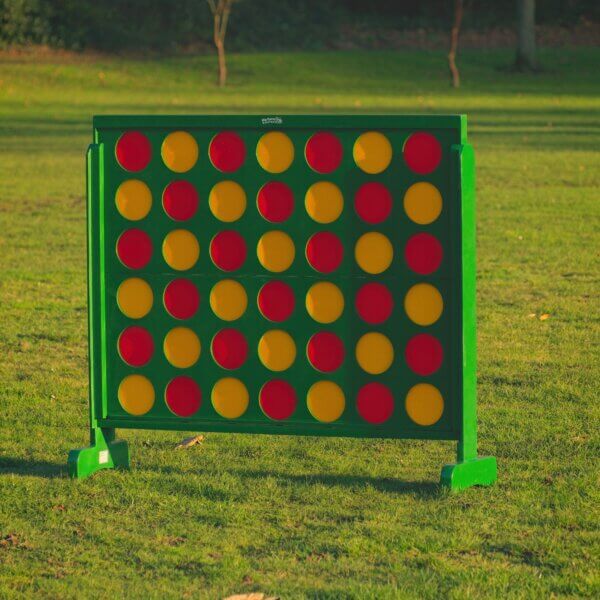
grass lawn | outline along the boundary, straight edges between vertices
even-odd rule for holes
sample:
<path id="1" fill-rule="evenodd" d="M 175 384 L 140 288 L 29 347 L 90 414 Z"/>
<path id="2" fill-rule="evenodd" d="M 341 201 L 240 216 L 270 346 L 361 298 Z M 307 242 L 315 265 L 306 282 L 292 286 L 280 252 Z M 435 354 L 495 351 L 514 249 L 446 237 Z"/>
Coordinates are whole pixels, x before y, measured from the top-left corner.
<path id="1" fill-rule="evenodd" d="M 71 597 L 218 598 L 237 592 L 261 591 L 287 598 L 369 598 L 596 597 L 600 594 L 599 477 L 599 320 L 600 48 L 542 52 L 548 72 L 533 77 L 496 70 L 511 59 L 509 51 L 470 51 L 461 56 L 463 89 L 450 90 L 441 53 L 385 52 L 232 55 L 229 88 L 216 89 L 213 56 L 156 60 L 0 57 L 0 597 Z M 478 161 L 478 272 L 480 453 L 498 456 L 499 480 L 495 487 L 449 495 L 438 490 L 439 469 L 454 458 L 453 443 L 212 435 L 188 450 L 174 450 L 182 434 L 121 431 L 130 444 L 133 464 L 130 472 L 106 471 L 81 482 L 66 477 L 66 452 L 87 444 L 87 388 L 84 154 L 91 137 L 91 115 L 100 113 L 313 112 L 466 112 Z"/>

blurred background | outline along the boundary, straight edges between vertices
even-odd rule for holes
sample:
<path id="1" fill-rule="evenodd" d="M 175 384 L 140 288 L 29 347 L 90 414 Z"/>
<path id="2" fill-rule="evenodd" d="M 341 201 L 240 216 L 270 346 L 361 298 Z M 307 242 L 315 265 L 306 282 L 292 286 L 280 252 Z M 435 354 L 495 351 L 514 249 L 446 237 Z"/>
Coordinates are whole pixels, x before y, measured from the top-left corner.
<path id="1" fill-rule="evenodd" d="M 443 45 L 438 34 L 450 31 L 456 4 L 453 0 L 328 0 L 243 0 L 233 3 L 227 41 L 231 50 L 310 50 Z M 180 0 L 176 2 L 152 0 L 0 0 L 0 39 L 3 44 L 43 44 L 57 48 L 120 51 L 186 51 L 211 46 L 213 20 L 207 2 L 200 0 Z M 597 0 L 538 0 L 536 10 L 536 19 L 542 43 L 584 42 L 597 32 L 600 4 Z M 464 0 L 463 30 L 472 44 L 476 41 L 484 45 L 508 44 L 515 39 L 517 4 L 536 4 L 531 1 L 519 2 L 503 0 Z"/>

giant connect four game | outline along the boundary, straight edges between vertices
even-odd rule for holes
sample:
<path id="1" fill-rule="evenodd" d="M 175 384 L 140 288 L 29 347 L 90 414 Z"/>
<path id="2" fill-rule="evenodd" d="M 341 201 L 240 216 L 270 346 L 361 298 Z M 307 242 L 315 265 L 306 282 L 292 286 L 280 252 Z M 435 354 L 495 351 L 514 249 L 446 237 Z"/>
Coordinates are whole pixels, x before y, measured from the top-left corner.
<path id="1" fill-rule="evenodd" d="M 243 116 L 95 117 L 93 142 L 88 153 L 88 226 L 91 447 L 71 452 L 68 465 L 73 476 L 85 476 L 101 468 L 129 465 L 128 445 L 115 437 L 115 428 L 130 428 L 335 436 L 437 439 L 458 441 L 458 462 L 443 467 L 441 483 L 454 489 L 495 481 L 495 458 L 477 458 L 475 399 L 475 300 L 474 165 L 472 149 L 466 141 L 466 119 L 461 116 Z"/>

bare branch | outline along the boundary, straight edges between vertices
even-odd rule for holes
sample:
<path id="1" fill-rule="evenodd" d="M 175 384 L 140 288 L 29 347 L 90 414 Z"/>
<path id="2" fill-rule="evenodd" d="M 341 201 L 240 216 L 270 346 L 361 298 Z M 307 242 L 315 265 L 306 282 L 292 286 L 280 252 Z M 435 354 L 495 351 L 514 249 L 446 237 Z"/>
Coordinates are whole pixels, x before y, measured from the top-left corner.
<path id="1" fill-rule="evenodd" d="M 226 6 L 223 12 L 223 16 L 222 18 L 220 35 L 222 40 L 224 41 L 229 17 L 231 10 L 230 5 L 231 7 L 231 1 L 225 0 Z"/>
<path id="2" fill-rule="evenodd" d="M 220 34 L 220 22 L 221 18 L 219 14 L 217 12 L 214 16 L 213 37 L 213 39 L 214 43 L 217 48 L 221 41 Z"/>

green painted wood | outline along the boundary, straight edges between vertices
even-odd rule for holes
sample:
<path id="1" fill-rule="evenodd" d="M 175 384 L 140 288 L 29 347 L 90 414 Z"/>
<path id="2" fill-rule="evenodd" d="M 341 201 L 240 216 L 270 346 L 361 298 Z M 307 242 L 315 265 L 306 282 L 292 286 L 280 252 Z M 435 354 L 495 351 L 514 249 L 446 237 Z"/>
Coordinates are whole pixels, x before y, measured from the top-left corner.
<path id="1" fill-rule="evenodd" d="M 497 478 L 497 466 L 495 457 L 488 456 L 488 457 L 475 458 L 453 464 L 445 465 L 442 470 L 441 477 L 441 486 L 453 492 L 460 491 L 473 486 L 488 486 L 494 484 Z"/>
<path id="2" fill-rule="evenodd" d="M 466 142 L 466 117 L 461 115 L 283 115 L 268 115 L 98 115 L 93 117 L 93 125 L 96 136 L 95 141 L 100 139 L 102 130 L 115 129 L 122 131 L 129 129 L 164 128 L 171 130 L 181 129 L 188 130 L 198 128 L 219 129 L 260 129 L 264 130 L 277 129 L 284 130 L 289 127 L 316 130 L 345 129 L 355 127 L 363 131 L 374 129 L 403 128 L 412 130 L 447 129 L 460 133 L 464 132 L 464 138 L 459 138 L 456 143 Z"/>
<path id="3" fill-rule="evenodd" d="M 468 143 L 452 147 L 456 193 L 460 200 L 461 211 L 460 215 L 461 221 L 460 237 L 461 241 L 461 284 L 456 292 L 460 294 L 462 311 L 457 329 L 462 337 L 462 368 L 459 372 L 462 390 L 462 400 L 459 404 L 460 418 L 460 434 L 457 451 L 457 463 L 445 465 L 441 473 L 441 485 L 451 491 L 459 491 L 472 486 L 493 484 L 497 478 L 497 465 L 495 457 L 485 457 L 477 458 L 476 351 L 476 230 L 475 207 L 475 163 L 473 149 Z"/>
<path id="4" fill-rule="evenodd" d="M 466 119 L 463 115 L 433 116 L 401 116 L 251 115 L 247 116 L 98 116 L 94 118 L 94 143 L 88 153 L 88 245 L 91 449 L 69 459 L 71 475 L 80 476 L 94 472 L 94 455 L 116 443 L 112 464 L 125 466 L 128 460 L 114 439 L 114 428 L 186 430 L 307 435 L 457 440 L 460 462 L 476 458 L 475 254 L 474 165 L 472 148 L 466 142 Z M 367 281 L 382 281 L 392 290 L 397 308 L 387 323 L 373 327 L 362 322 L 353 309 L 353 298 L 358 288 Z M 396 255 L 391 268 L 379 277 L 364 274 L 353 259 L 354 241 L 370 229 L 382 232 L 393 242 Z M 358 134 L 372 129 L 383 132 L 393 145 L 393 164 L 379 176 L 362 173 L 353 163 L 352 146 Z M 403 263 L 402 248 L 409 236 L 420 231 L 430 232 L 440 240 L 446 253 L 441 268 L 429 277 L 417 276 Z M 395 347 L 395 362 L 389 371 L 373 378 L 362 371 L 353 356 L 354 345 L 362 333 L 375 330 L 388 335 Z M 345 312 L 337 322 L 323 327 L 313 322 L 302 306 L 309 285 L 321 280 L 336 283 L 346 298 Z M 395 196 L 391 218 L 376 227 L 363 223 L 354 212 L 352 200 L 357 187 L 368 180 L 385 183 Z M 403 210 L 402 196 L 410 184 L 427 180 L 441 191 L 445 204 L 441 215 L 435 223 L 421 228 L 410 221 Z M 444 314 L 436 324 L 423 328 L 411 322 L 402 309 L 403 298 L 412 285 L 422 281 L 434 284 L 445 298 Z M 303 210 L 304 193 L 310 184 L 326 179 L 341 188 L 346 204 L 340 219 L 329 225 L 317 225 Z M 273 374 L 259 362 L 255 349 L 262 333 L 275 327 L 288 331 L 296 342 L 299 357 L 288 372 Z M 310 234 L 323 230 L 335 232 L 345 245 L 345 258 L 339 270 L 330 276 L 317 273 L 305 262 L 302 249 Z M 320 330 L 334 331 L 343 340 L 347 355 L 344 365 L 336 373 L 319 375 L 302 356 L 310 335 Z M 408 170 L 400 154 L 406 137 L 417 130 L 434 134 L 443 146 L 443 158 L 436 172 L 422 177 Z M 261 268 L 254 251 L 259 235 L 278 228 L 287 232 L 296 244 L 296 259 L 288 272 L 273 275 Z M 321 378 L 337 382 L 346 394 L 346 411 L 339 421 L 331 424 L 318 423 L 309 413 L 304 400 L 309 386 Z M 252 156 L 259 137 L 271 129 L 285 132 L 295 145 L 296 157 L 290 169 L 279 176 L 264 172 Z M 301 153 L 311 133 L 321 130 L 334 130 L 345 150 L 341 167 L 330 175 L 320 175 L 310 170 Z M 410 337 L 426 331 L 441 340 L 446 357 L 440 371 L 428 377 L 416 376 L 403 361 L 403 348 Z M 285 324 L 270 324 L 260 316 L 255 299 L 261 285 L 272 279 L 281 279 L 293 287 L 297 301 L 294 315 Z M 375 380 L 387 384 L 394 394 L 397 406 L 391 419 L 380 426 L 363 422 L 353 403 L 360 385 Z M 444 395 L 445 409 L 442 418 L 431 427 L 414 424 L 404 410 L 403 398 L 412 385 L 422 382 L 433 383 Z M 268 224 L 257 212 L 254 199 L 261 185 L 271 180 L 286 182 L 295 193 L 296 211 L 286 224 Z M 208 207 L 208 193 L 215 182 L 228 179 L 239 182 L 248 194 L 246 215 L 238 222 L 224 225 L 212 216 Z M 238 322 L 224 323 L 211 312 L 208 301 L 211 285 L 224 278 L 236 279 L 245 286 L 249 299 L 248 311 Z M 247 338 L 251 353 L 245 365 L 235 372 L 224 371 L 213 362 L 209 351 L 211 336 L 224 326 L 238 328 Z M 174 369 L 162 355 L 162 339 L 170 328 L 178 325 L 189 326 L 199 334 L 203 348 L 199 362 L 189 369 Z M 208 245 L 213 235 L 224 228 L 239 231 L 247 241 L 248 259 L 240 270 L 230 275 L 220 272 L 208 258 Z M 159 247 L 166 233 L 177 228 L 190 229 L 199 240 L 201 259 L 190 272 L 174 272 L 163 261 Z M 284 378 L 296 388 L 299 402 L 295 415 L 283 422 L 275 422 L 262 413 L 257 400 L 261 384 L 272 378 Z M 162 290 L 171 279 L 182 276 L 193 280 L 201 293 L 200 311 L 187 322 L 174 321 L 161 306 Z M 166 134 L 181 129 L 190 132 L 199 143 L 200 157 L 197 166 L 182 175 L 170 172 L 162 162 L 159 148 Z M 234 174 L 223 174 L 212 167 L 206 153 L 211 138 L 223 129 L 234 130 L 244 139 L 248 153 L 245 164 Z M 250 408 L 237 420 L 222 419 L 210 405 L 210 390 L 215 382 L 226 375 L 242 379 L 250 394 Z M 173 223 L 161 209 L 161 192 L 173 179 L 185 179 L 195 184 L 201 199 L 199 211 L 188 223 Z M 153 209 L 141 222 L 127 222 L 116 210 L 114 199 L 118 185 L 129 178 L 144 180 L 153 192 Z M 154 256 L 142 273 L 126 269 L 117 258 L 115 248 L 119 235 L 131 226 L 147 230 L 154 242 Z M 117 285 L 130 276 L 142 276 L 154 290 L 155 304 L 148 316 L 132 322 L 116 306 Z M 203 391 L 202 408 L 190 418 L 176 417 L 165 404 L 162 391 L 172 377 L 185 374 L 197 380 Z M 142 173 L 128 173 L 117 164 L 114 147 L 121 133 L 133 129 L 141 130 L 153 144 L 152 163 Z M 136 370 L 126 365 L 118 355 L 116 343 L 121 330 L 133 324 L 148 328 L 155 340 L 155 354 L 149 364 Z M 117 400 L 119 381 L 132 372 L 150 377 L 156 391 L 156 403 L 148 414 L 136 417 L 125 412 Z"/>
<path id="5" fill-rule="evenodd" d="M 68 472 L 70 477 L 82 479 L 87 477 L 100 470 L 111 468 L 129 468 L 129 452 L 127 443 L 123 440 L 116 440 L 114 429 L 91 428 L 91 446 L 70 451 L 68 458 Z"/>
<path id="6" fill-rule="evenodd" d="M 452 149 L 453 160 L 457 161 L 460 174 L 461 238 L 461 268 L 462 274 L 461 297 L 461 325 L 463 344 L 462 368 L 460 372 L 462 388 L 461 419 L 460 429 L 461 435 L 458 448 L 459 460 L 467 460 L 477 456 L 476 376 L 476 258 L 475 201 L 475 166 L 472 145 L 466 144 Z"/>

